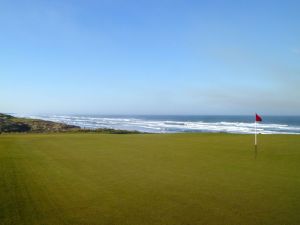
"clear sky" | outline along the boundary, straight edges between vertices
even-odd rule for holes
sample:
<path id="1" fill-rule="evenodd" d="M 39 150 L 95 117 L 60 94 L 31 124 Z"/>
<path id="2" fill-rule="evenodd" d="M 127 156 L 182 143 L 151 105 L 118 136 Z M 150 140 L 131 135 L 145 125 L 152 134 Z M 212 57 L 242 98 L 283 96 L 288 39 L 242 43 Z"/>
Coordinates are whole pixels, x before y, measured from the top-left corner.
<path id="1" fill-rule="evenodd" d="M 300 115 L 300 1 L 276 0 L 218 0 L 147 0 L 43 0 L 0 0 L 0 112 L 35 113 L 146 114 L 251 114 L 255 112 L 279 115 L 285 114 Z"/>

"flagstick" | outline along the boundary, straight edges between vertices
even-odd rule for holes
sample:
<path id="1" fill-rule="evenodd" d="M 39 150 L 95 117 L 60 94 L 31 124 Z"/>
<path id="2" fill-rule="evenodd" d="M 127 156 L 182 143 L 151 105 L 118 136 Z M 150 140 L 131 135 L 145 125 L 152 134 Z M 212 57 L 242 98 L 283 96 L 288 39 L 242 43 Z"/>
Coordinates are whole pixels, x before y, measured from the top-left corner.
<path id="1" fill-rule="evenodd" d="M 255 146 L 257 146 L 257 124 L 255 120 Z"/>
<path id="2" fill-rule="evenodd" d="M 255 160 L 257 156 L 257 123 L 255 119 Z"/>

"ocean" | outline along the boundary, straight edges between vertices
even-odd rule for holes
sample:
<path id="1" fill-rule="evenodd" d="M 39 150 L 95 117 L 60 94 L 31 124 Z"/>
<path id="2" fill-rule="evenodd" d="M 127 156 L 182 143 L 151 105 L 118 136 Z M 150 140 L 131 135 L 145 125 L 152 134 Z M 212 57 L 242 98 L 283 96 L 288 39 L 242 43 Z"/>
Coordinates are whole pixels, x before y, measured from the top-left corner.
<path id="1" fill-rule="evenodd" d="M 15 116 L 40 119 L 80 126 L 82 128 L 96 129 L 97 128 L 108 128 L 128 130 L 135 130 L 143 132 L 156 133 L 198 132 L 225 133 L 251 134 L 255 132 L 254 115 L 250 116 L 203 116 L 193 115 L 189 116 L 183 115 L 132 115 L 133 116 L 125 115 L 114 116 L 108 115 L 45 115 L 41 114 L 37 115 L 28 115 L 14 114 Z M 257 124 L 257 132 L 263 134 L 300 134 L 300 116 L 266 116 L 262 115 L 263 121 Z"/>

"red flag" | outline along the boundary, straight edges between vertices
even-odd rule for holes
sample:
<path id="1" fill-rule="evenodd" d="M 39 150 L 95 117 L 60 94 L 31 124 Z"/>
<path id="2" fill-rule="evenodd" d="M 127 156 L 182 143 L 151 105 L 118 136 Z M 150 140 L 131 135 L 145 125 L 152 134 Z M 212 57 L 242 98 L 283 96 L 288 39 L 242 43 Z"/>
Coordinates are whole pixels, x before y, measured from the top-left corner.
<path id="1" fill-rule="evenodd" d="M 256 115 L 255 118 L 256 116 L 255 121 L 257 122 L 261 122 L 262 120 L 261 115 L 260 117 L 257 113 Z"/>

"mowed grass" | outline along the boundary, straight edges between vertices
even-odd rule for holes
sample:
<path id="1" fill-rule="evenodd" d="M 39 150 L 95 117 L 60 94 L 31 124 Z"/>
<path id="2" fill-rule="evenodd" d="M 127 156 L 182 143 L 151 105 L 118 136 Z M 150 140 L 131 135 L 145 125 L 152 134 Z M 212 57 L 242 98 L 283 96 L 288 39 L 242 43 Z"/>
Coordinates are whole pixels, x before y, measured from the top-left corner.
<path id="1" fill-rule="evenodd" d="M 0 224 L 57 225 L 69 224 L 76 225 L 110 224 L 115 225 L 155 225 L 238 224 L 286 224 L 300 224 L 300 136 L 286 135 L 259 135 L 259 146 L 257 158 L 254 157 L 253 135 L 207 134 L 166 134 L 124 135 L 84 134 L 27 134 L 25 135 L 0 135 Z"/>

